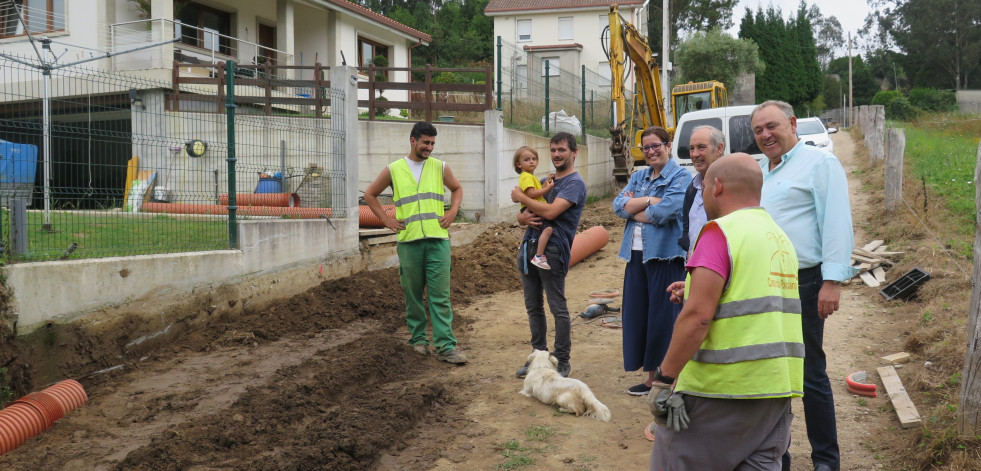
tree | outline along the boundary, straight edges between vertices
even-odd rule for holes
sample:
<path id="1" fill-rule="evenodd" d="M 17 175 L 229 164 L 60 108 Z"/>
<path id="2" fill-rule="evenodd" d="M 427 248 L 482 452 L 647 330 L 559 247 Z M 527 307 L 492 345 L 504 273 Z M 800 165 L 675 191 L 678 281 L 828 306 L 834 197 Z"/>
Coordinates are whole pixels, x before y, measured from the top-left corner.
<path id="1" fill-rule="evenodd" d="M 842 27 L 839 21 L 835 16 L 825 17 L 821 14 L 820 8 L 814 3 L 807 11 L 807 17 L 810 21 L 815 33 L 814 39 L 816 44 L 817 57 L 822 69 L 826 69 L 831 60 L 835 58 L 835 54 L 845 46 Z"/>
<path id="2" fill-rule="evenodd" d="M 913 77 L 913 86 L 934 86 L 945 88 L 963 89 L 981 69 L 981 23 L 981 3 L 976 0 L 894 0 L 877 12 L 876 19 L 880 33 L 885 30 L 907 58 L 906 69 Z"/>
<path id="3" fill-rule="evenodd" d="M 430 45 L 420 47 L 413 52 L 413 67 L 428 64 L 444 66 L 462 66 L 492 59 L 494 42 L 493 37 L 493 20 L 482 14 L 489 0 L 459 0 L 417 1 L 393 2 L 398 4 L 391 7 L 388 17 L 413 28 L 426 32 L 433 38 Z M 384 3 L 388 0 L 369 0 Z"/>
<path id="4" fill-rule="evenodd" d="M 817 54 L 817 49 L 812 26 L 807 16 L 806 6 L 802 0 L 794 21 L 790 26 L 792 32 L 796 37 L 799 48 L 801 74 L 795 82 L 796 98 L 799 103 L 813 100 L 819 96 L 823 85 L 822 74 Z"/>
<path id="5" fill-rule="evenodd" d="M 713 28 L 729 29 L 733 24 L 732 13 L 739 0 L 669 0 L 669 23 L 671 27 L 669 34 L 669 44 L 677 44 L 677 40 L 679 31 L 697 32 L 702 31 L 707 31 Z M 651 0 L 648 9 L 648 42 L 653 52 L 659 54 L 662 50 L 662 32 L 663 2 L 659 0 Z"/>
<path id="6" fill-rule="evenodd" d="M 723 32 L 717 27 L 705 33 L 698 33 L 680 44 L 675 51 L 675 61 L 681 71 L 676 81 L 680 83 L 716 80 L 723 82 L 730 89 L 735 88 L 737 76 L 744 72 L 759 74 L 763 72 L 765 67 L 760 59 L 757 45 L 751 40 L 737 39 Z"/>
<path id="7" fill-rule="evenodd" d="M 871 70 L 863 60 L 861 55 L 857 55 L 852 58 L 853 81 L 852 82 L 854 103 L 856 106 L 870 104 L 872 99 L 881 88 L 875 79 Z M 848 94 L 848 57 L 834 59 L 829 65 L 829 73 L 837 74 L 841 77 L 844 93 Z"/>
<path id="8" fill-rule="evenodd" d="M 817 62 L 812 30 L 802 5 L 793 21 L 784 21 L 780 9 L 770 6 L 764 11 L 761 6 L 755 14 L 748 9 L 741 23 L 739 37 L 745 39 L 751 39 L 759 46 L 760 58 L 766 65 L 765 72 L 756 76 L 756 96 L 759 101 L 774 99 L 783 100 L 795 106 L 801 106 L 817 97 L 821 90 L 822 82 L 820 68 Z"/>

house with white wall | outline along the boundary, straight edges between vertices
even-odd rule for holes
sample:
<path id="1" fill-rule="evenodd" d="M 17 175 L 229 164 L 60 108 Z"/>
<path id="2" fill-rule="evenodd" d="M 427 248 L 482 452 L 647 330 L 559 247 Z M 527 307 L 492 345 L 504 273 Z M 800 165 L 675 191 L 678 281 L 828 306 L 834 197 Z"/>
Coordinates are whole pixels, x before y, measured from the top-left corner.
<path id="1" fill-rule="evenodd" d="M 386 56 L 391 67 L 410 67 L 413 47 L 430 44 L 431 36 L 345 0 L 52 0 L 14 0 L 0 5 L 0 52 L 16 56 L 36 57 L 35 49 L 28 41 L 27 32 L 52 40 L 51 53 L 61 64 L 96 58 L 88 66 L 104 71 L 135 73 L 154 79 L 169 80 L 175 62 L 214 64 L 231 59 L 242 65 L 274 64 L 291 66 L 336 65 L 367 66 L 375 55 Z M 397 71 L 390 81 L 408 81 L 408 72 Z M 190 67 L 186 72 L 208 74 L 211 69 Z M 294 78 L 309 79 L 314 72 L 304 71 Z M 28 27 L 22 23 L 12 5 L 16 5 Z M 160 46 L 128 52 L 154 43 Z"/>
<path id="2" fill-rule="evenodd" d="M 494 19 L 494 35 L 505 43 L 515 45 L 520 52 L 517 57 L 501 57 L 505 67 L 513 65 L 515 77 L 541 76 L 545 73 L 545 60 L 549 61 L 549 76 L 559 76 L 564 72 L 579 75 L 582 67 L 609 82 L 610 68 L 604 49 L 603 31 L 609 24 L 610 1 L 589 0 L 489 0 L 484 14 Z M 640 25 L 643 15 L 642 0 L 626 0 L 618 3 L 620 14 L 629 22 Z"/>

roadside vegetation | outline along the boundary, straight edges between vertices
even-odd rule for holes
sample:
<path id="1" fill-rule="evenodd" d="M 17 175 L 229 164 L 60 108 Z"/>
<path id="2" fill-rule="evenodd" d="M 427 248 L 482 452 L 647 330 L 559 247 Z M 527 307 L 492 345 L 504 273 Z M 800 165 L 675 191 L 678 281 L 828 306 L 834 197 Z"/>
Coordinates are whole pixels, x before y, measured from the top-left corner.
<path id="1" fill-rule="evenodd" d="M 974 171 L 981 131 L 981 117 L 929 112 L 911 122 L 889 124 L 906 130 L 904 205 L 892 214 L 880 208 L 868 221 L 854 221 L 876 238 L 885 240 L 891 249 L 905 252 L 905 258 L 892 269 L 896 278 L 916 267 L 924 267 L 933 277 L 920 288 L 918 296 L 907 301 L 887 301 L 876 299 L 885 314 L 899 322 L 903 319 L 910 320 L 904 348 L 915 360 L 903 366 L 903 383 L 923 419 L 923 425 L 911 435 L 898 429 L 887 431 L 870 443 L 872 451 L 883 458 L 887 470 L 958 470 L 981 469 L 981 437 L 959 437 L 957 422 L 968 333 L 967 326 L 972 285 L 970 278 L 973 268 L 973 241 L 975 234 L 975 190 Z M 860 174 L 865 189 L 881 196 L 884 183 L 882 163 Z M 882 208 L 881 197 L 875 196 L 872 205 Z M 859 147 L 857 153 L 867 155 L 867 151 Z M 861 137 L 856 131 L 855 138 L 860 141 Z"/>

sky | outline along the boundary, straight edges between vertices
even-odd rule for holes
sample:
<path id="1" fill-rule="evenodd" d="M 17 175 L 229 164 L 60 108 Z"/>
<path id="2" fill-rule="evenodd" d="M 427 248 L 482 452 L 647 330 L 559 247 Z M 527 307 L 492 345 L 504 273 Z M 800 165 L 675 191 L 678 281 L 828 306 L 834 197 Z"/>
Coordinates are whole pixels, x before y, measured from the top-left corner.
<path id="1" fill-rule="evenodd" d="M 854 39 L 858 30 L 864 25 L 865 18 L 872 11 L 865 0 L 822 0 L 818 2 L 814 0 L 806 0 L 808 7 L 816 3 L 824 17 L 835 16 L 842 25 L 843 37 L 847 38 L 849 31 Z M 761 6 L 765 9 L 771 4 L 783 11 L 785 19 L 796 12 L 801 0 L 739 0 L 736 8 L 733 12 L 734 27 L 730 32 L 734 35 L 738 34 L 739 25 L 747 7 L 754 12 Z"/>

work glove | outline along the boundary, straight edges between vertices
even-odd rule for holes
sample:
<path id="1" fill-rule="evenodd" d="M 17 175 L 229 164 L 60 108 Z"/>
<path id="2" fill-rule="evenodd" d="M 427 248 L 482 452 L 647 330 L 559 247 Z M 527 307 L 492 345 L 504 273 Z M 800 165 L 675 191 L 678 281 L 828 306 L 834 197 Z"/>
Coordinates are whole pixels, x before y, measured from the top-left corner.
<path id="1" fill-rule="evenodd" d="M 650 410 L 655 419 L 655 423 L 662 426 L 666 426 L 667 416 L 667 410 L 663 406 L 672 393 L 672 385 L 658 381 L 653 381 L 652 387 L 647 396 L 647 403 Z"/>
<path id="2" fill-rule="evenodd" d="M 685 408 L 683 394 L 673 392 L 670 385 L 664 383 L 654 382 L 647 399 L 649 408 L 654 418 L 655 423 L 661 426 L 668 427 L 677 432 L 687 429 L 690 421 Z"/>
<path id="3" fill-rule="evenodd" d="M 690 421 L 686 411 L 683 394 L 678 393 L 674 393 L 664 403 L 667 410 L 667 423 L 666 427 L 673 429 L 676 433 L 687 429 Z"/>

